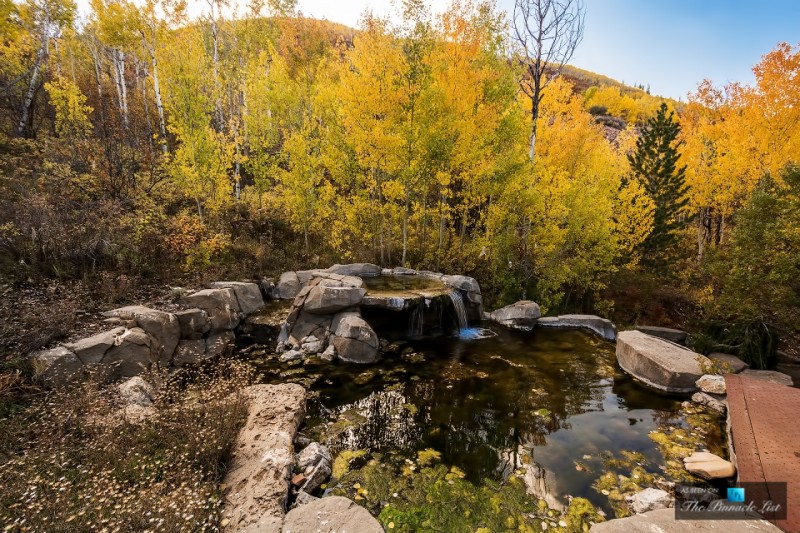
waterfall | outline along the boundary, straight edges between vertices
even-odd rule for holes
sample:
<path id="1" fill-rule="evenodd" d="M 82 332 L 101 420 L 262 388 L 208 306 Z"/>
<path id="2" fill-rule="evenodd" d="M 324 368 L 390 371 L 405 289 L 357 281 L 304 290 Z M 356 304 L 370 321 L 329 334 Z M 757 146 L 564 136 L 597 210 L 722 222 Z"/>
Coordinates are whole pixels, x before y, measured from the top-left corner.
<path id="1" fill-rule="evenodd" d="M 458 335 L 461 339 L 468 340 L 476 340 L 495 336 L 497 334 L 489 329 L 476 327 L 470 327 L 467 317 L 465 305 L 461 293 L 457 289 L 447 294 L 452 302 L 454 311 L 457 318 L 459 328 Z"/>
<path id="2" fill-rule="evenodd" d="M 423 335 L 424 315 L 424 304 L 421 304 L 414 307 L 410 315 L 409 319 L 408 338 L 418 338 Z"/>
<path id="3" fill-rule="evenodd" d="M 459 332 L 466 330 L 470 327 L 469 326 L 466 313 L 466 309 L 460 291 L 454 290 L 447 294 L 452 301 L 454 310 L 458 321 Z"/>

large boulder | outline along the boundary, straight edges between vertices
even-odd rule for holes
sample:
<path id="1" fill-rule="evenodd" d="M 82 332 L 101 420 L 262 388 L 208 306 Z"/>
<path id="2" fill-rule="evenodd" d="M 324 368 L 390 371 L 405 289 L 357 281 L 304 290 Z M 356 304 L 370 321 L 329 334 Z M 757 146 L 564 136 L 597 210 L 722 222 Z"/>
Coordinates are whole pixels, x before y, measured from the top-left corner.
<path id="1" fill-rule="evenodd" d="M 726 386 L 724 377 L 720 375 L 714 375 L 706 374 L 696 381 L 697 388 L 703 392 L 713 394 L 719 394 L 721 395 L 726 394 Z"/>
<path id="2" fill-rule="evenodd" d="M 195 308 L 175 312 L 175 314 L 179 322 L 181 339 L 189 339 L 193 340 L 202 339 L 211 329 L 211 322 L 207 312 L 201 309 Z"/>
<path id="3" fill-rule="evenodd" d="M 264 307 L 264 301 L 258 284 L 249 282 L 224 281 L 212 283 L 212 288 L 229 288 L 233 290 L 238 302 L 239 308 L 243 314 L 248 315 L 253 313 Z"/>
<path id="4" fill-rule="evenodd" d="M 670 342 L 636 331 L 625 331 L 618 334 L 616 353 L 617 360 L 623 370 L 640 381 L 652 387 L 669 392 L 684 393 L 694 392 L 697 388 L 695 383 L 704 373 L 701 367 L 710 365 L 710 361 L 704 356 Z"/>
<path id="5" fill-rule="evenodd" d="M 301 285 L 296 272 L 289 271 L 282 273 L 277 284 L 272 291 L 271 295 L 275 299 L 294 299 L 297 295 L 301 288 Z"/>
<path id="6" fill-rule="evenodd" d="M 63 346 L 59 346 L 55 348 L 34 353 L 30 357 L 34 372 L 34 376 L 42 381 L 49 386 L 55 387 L 62 386 L 75 379 L 77 374 L 81 371 L 83 365 L 80 359 L 72 352 Z"/>
<path id="7" fill-rule="evenodd" d="M 642 325 L 640 326 L 636 326 L 635 329 L 642 332 L 655 337 L 661 338 L 668 341 L 683 345 L 685 342 L 687 337 L 687 333 L 683 331 L 675 329 L 663 327 Z"/>
<path id="8" fill-rule="evenodd" d="M 535 302 L 527 300 L 523 300 L 509 305 L 495 311 L 490 314 L 490 319 L 495 322 L 501 325 L 525 331 L 529 331 L 533 329 L 537 321 L 541 316 L 540 306 Z"/>
<path id="9" fill-rule="evenodd" d="M 327 339 L 331 330 L 331 325 L 333 317 L 329 315 L 318 315 L 300 311 L 291 325 L 287 340 L 289 345 L 299 348 L 302 344 L 302 340 L 312 336 L 318 339 Z"/>
<path id="10" fill-rule="evenodd" d="M 230 288 L 212 288 L 198 291 L 185 297 L 181 301 L 182 304 L 187 306 L 201 309 L 207 312 L 211 322 L 211 332 L 216 332 L 235 329 L 239 323 L 240 308 L 234 291 Z"/>
<path id="11" fill-rule="evenodd" d="M 439 279 L 446 285 L 461 291 L 466 298 L 466 301 L 477 306 L 478 314 L 482 314 L 482 296 L 480 287 L 477 281 L 471 277 L 460 275 L 442 275 Z"/>
<path id="12" fill-rule="evenodd" d="M 104 332 L 66 344 L 65 348 L 76 355 L 79 360 L 85 365 L 100 363 L 103 359 L 105 355 L 117 342 L 117 338 L 127 330 L 123 327 L 120 327 Z"/>
<path id="13" fill-rule="evenodd" d="M 365 509 L 347 498 L 339 496 L 328 496 L 294 508 L 286 515 L 283 527 L 283 533 L 305 533 L 309 532 L 322 533 L 383 533 L 384 531 L 379 522 Z"/>
<path id="14" fill-rule="evenodd" d="M 163 363 L 169 362 L 181 336 L 181 327 L 176 315 L 142 306 L 127 306 L 102 313 L 105 316 L 119 318 L 125 320 L 134 320 L 138 326 L 148 334 L 152 340 L 150 347 L 154 355 Z"/>
<path id="15" fill-rule="evenodd" d="M 697 520 L 676 519 L 674 509 L 658 509 L 624 518 L 597 523 L 590 528 L 590 533 L 684 533 L 688 531 L 701 531 L 705 533 L 780 533 L 781 531 L 778 527 L 765 520 L 752 519 L 736 519 L 714 520 L 705 519 Z"/>
<path id="16" fill-rule="evenodd" d="M 107 379 L 112 380 L 124 377 L 133 377 L 150 368 L 155 363 L 159 363 L 160 359 L 152 351 L 152 343 L 151 338 L 142 328 L 133 328 L 127 330 L 117 337 L 115 345 L 109 349 L 101 361 L 102 365 L 108 365 Z"/>
<path id="17" fill-rule="evenodd" d="M 226 487 L 224 517 L 228 520 L 227 531 L 280 532 L 286 507 L 290 484 L 290 477 L 294 461 L 293 444 L 294 437 L 305 413 L 305 390 L 298 384 L 281 384 L 277 385 L 255 385 L 245 389 L 249 405 L 247 421 L 235 440 L 229 467 L 223 482 Z"/>
<path id="18" fill-rule="evenodd" d="M 326 270 L 329 272 L 335 274 L 339 274 L 344 276 L 369 277 L 381 275 L 382 269 L 376 265 L 368 263 L 355 263 L 343 265 L 336 264 Z"/>
<path id="19" fill-rule="evenodd" d="M 369 363 L 377 361 L 379 341 L 377 334 L 359 314 L 352 312 L 345 312 L 335 316 L 331 327 L 334 333 L 333 344 L 336 353 L 341 361 L 359 363 Z"/>
<path id="20" fill-rule="evenodd" d="M 616 329 L 613 323 L 606 319 L 593 315 L 585 315 L 571 314 L 569 315 L 561 315 L 557 317 L 542 317 L 537 322 L 537 326 L 541 327 L 550 328 L 583 329 L 588 330 L 598 335 L 605 340 L 614 341 L 616 338 Z"/>
<path id="21" fill-rule="evenodd" d="M 152 404 L 156 396 L 156 391 L 154 387 L 139 376 L 135 376 L 124 382 L 119 385 L 118 389 L 120 396 L 124 403 L 131 405 L 137 405 L 143 407 L 148 407 Z"/>
<path id="22" fill-rule="evenodd" d="M 309 313 L 321 315 L 337 313 L 342 310 L 358 306 L 366 293 L 366 289 L 347 286 L 329 286 L 321 284 L 312 287 L 305 299 L 303 310 Z"/>

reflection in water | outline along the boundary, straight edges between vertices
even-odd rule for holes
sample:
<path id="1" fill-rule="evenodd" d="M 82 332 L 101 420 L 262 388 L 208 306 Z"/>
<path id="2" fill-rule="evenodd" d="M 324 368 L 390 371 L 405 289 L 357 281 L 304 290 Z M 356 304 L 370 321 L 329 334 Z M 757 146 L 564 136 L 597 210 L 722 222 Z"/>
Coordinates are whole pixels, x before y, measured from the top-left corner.
<path id="1" fill-rule="evenodd" d="M 677 417 L 678 400 L 642 389 L 615 369 L 613 345 L 577 331 L 542 330 L 524 334 L 494 326 L 497 336 L 472 342 L 450 337 L 411 341 L 407 348 L 425 358 L 386 356 L 381 363 L 368 367 L 376 376 L 359 385 L 353 379 L 366 370 L 364 366 L 336 364 L 314 369 L 324 375 L 313 387 L 315 398 L 309 401 L 308 431 L 337 449 L 362 449 L 400 458 L 415 458 L 416 452 L 430 447 L 442 453 L 442 463 L 459 467 L 471 482 L 481 483 L 484 478 L 503 480 L 523 469 L 530 492 L 556 506 L 568 495 L 586 497 L 596 505 L 607 508 L 607 501 L 590 487 L 602 465 L 601 453 L 628 450 L 640 452 L 649 460 L 657 461 L 660 456 L 647 434 L 663 420 Z M 267 369 L 286 364 L 272 360 L 264 365 Z"/>

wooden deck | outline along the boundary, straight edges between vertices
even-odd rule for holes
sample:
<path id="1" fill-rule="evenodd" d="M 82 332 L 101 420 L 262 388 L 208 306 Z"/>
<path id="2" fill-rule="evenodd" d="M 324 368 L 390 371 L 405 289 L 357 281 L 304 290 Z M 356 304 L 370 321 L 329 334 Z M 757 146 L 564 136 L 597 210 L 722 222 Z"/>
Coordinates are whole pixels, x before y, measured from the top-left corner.
<path id="1" fill-rule="evenodd" d="M 785 520 L 777 520 L 773 517 L 765 516 L 786 532 L 800 533 L 800 389 L 735 375 L 725 375 L 728 407 L 739 482 L 763 483 L 761 493 L 769 495 L 768 482 L 786 482 L 788 491 L 787 516 Z"/>

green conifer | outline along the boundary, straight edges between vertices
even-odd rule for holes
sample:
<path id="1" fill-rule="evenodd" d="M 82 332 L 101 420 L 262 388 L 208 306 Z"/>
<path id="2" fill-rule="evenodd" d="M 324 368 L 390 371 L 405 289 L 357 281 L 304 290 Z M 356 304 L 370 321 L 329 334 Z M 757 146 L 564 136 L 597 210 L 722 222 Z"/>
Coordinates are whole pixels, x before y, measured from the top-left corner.
<path id="1" fill-rule="evenodd" d="M 685 166 L 677 166 L 681 155 L 678 151 L 680 127 L 672 111 L 668 112 L 667 104 L 663 103 L 655 117 L 650 118 L 642 129 L 642 136 L 637 140 L 635 152 L 628 156 L 634 175 L 638 177 L 655 204 L 654 225 L 651 233 L 641 246 L 643 258 L 651 260 L 676 241 L 678 231 L 685 222 L 681 217 L 688 202 L 688 187 L 685 183 Z"/>

